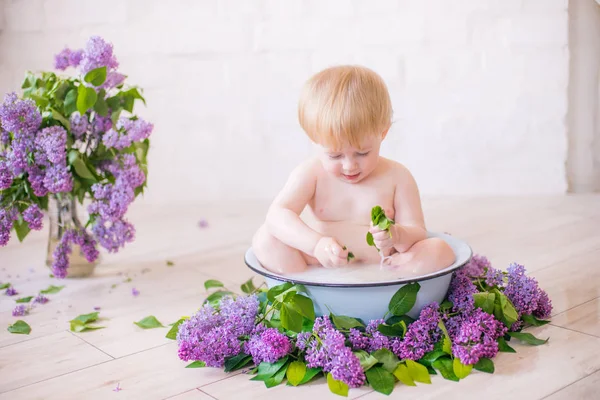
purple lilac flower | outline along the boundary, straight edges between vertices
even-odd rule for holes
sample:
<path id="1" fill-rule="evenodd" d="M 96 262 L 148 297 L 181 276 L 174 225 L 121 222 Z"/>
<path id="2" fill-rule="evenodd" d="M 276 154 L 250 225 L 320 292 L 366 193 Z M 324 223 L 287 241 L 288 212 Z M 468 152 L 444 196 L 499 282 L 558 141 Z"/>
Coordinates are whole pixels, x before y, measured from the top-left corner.
<path id="1" fill-rule="evenodd" d="M 488 286 L 493 286 L 502 287 L 503 285 L 503 272 L 500 270 L 490 267 L 486 272 L 485 277 L 485 281 Z"/>
<path id="2" fill-rule="evenodd" d="M 52 193 L 69 192 L 73 189 L 73 178 L 71 174 L 68 170 L 66 166 L 62 165 L 54 165 L 44 171 L 46 172 L 43 182 L 44 186 Z"/>
<path id="3" fill-rule="evenodd" d="M 262 362 L 273 363 L 279 359 L 290 353 L 292 349 L 292 345 L 288 337 L 274 328 L 265 329 L 264 325 L 261 324 L 256 327 L 253 334 L 244 346 L 244 352 L 251 355 L 256 366 Z"/>
<path id="4" fill-rule="evenodd" d="M 300 343 L 298 347 L 306 351 L 306 359 L 308 367 L 322 367 L 325 372 L 331 372 L 334 379 L 341 381 L 352 387 L 359 387 L 363 385 L 366 379 L 363 370 L 357 357 L 353 354 L 351 349 L 345 346 L 345 339 L 344 335 L 335 329 L 327 316 L 316 318 L 313 328 L 313 332 L 309 336 L 305 334 L 298 335 Z"/>
<path id="5" fill-rule="evenodd" d="M 81 251 L 88 262 L 93 262 L 97 259 L 99 255 L 99 251 L 97 249 L 97 242 L 91 235 L 90 236 L 84 228 L 75 232 L 73 236 L 73 242 L 79 246 L 80 246 Z"/>
<path id="6" fill-rule="evenodd" d="M 35 143 L 39 150 L 41 150 L 52 164 L 61 164 L 65 163 L 66 152 L 67 132 L 62 126 L 52 126 L 43 129 L 36 135 Z"/>
<path id="7" fill-rule="evenodd" d="M 84 135 L 90 125 L 88 120 L 87 115 L 81 115 L 77 112 L 72 114 L 70 118 L 71 130 L 76 139 L 81 139 Z"/>
<path id="8" fill-rule="evenodd" d="M 23 316 L 28 314 L 29 312 L 28 308 L 23 304 L 19 305 L 18 305 L 13 309 L 12 314 L 14 316 Z"/>
<path id="9" fill-rule="evenodd" d="M 464 266 L 465 271 L 468 276 L 473 277 L 479 277 L 483 275 L 486 268 L 490 268 L 491 264 L 488 259 L 484 256 L 479 255 L 475 254 L 471 259 L 468 264 Z"/>
<path id="10" fill-rule="evenodd" d="M 14 92 L 13 92 L 5 95 L 4 102 L 0 107 L 0 123 L 4 129 L 15 134 L 15 140 L 20 135 L 28 135 L 31 139 L 40 126 L 42 121 L 42 117 L 35 104 L 31 99 L 20 100 Z"/>
<path id="11" fill-rule="evenodd" d="M 112 121 L 110 117 L 110 111 L 109 114 L 105 117 L 100 116 L 99 114 L 95 114 L 94 119 L 91 124 L 92 128 L 92 134 L 99 135 L 105 132 L 108 132 L 112 127 Z"/>
<path id="12" fill-rule="evenodd" d="M 7 244 L 10 238 L 10 232 L 13 226 L 14 221 L 18 218 L 18 212 L 16 208 L 12 207 L 10 208 L 0 208 L 0 246 L 3 246 Z"/>
<path id="13" fill-rule="evenodd" d="M 10 286 L 6 289 L 5 294 L 5 295 L 10 296 L 14 296 L 19 294 L 13 286 Z"/>
<path id="14" fill-rule="evenodd" d="M 106 81 L 100 86 L 103 88 L 107 89 L 111 89 L 117 87 L 123 83 L 126 77 L 126 76 L 117 72 L 113 71 L 112 71 L 107 74 L 107 76 Z"/>
<path id="15" fill-rule="evenodd" d="M 478 308 L 468 313 L 451 317 L 456 320 L 448 324 L 448 331 L 453 343 L 452 348 L 453 354 L 465 365 L 471 365 L 477 363 L 481 357 L 492 358 L 498 353 L 498 344 L 496 340 L 505 334 L 507 330 L 506 326 L 491 315 Z"/>
<path id="16" fill-rule="evenodd" d="M 37 166 L 33 165 L 27 168 L 28 175 L 28 179 L 33 189 L 34 194 L 39 197 L 45 196 L 48 192 L 48 188 L 44 184 L 46 173 Z"/>
<path id="17" fill-rule="evenodd" d="M 127 118 L 120 118 L 117 125 L 120 129 L 121 127 L 125 130 L 131 141 L 136 142 L 142 141 L 150 136 L 154 127 L 152 123 L 149 123 L 140 118 L 134 120 Z"/>
<path id="18" fill-rule="evenodd" d="M 136 297 L 140 294 L 140 291 L 135 288 L 132 288 L 132 294 L 135 298 Z"/>
<path id="19" fill-rule="evenodd" d="M 55 55 L 55 68 L 60 70 L 64 70 L 70 67 L 77 67 L 81 61 L 83 54 L 83 50 L 76 50 L 74 51 L 68 48 L 65 48 L 59 53 Z"/>
<path id="20" fill-rule="evenodd" d="M 508 268 L 508 282 L 504 293 L 511 301 L 520 316 L 524 314 L 531 314 L 538 306 L 538 300 L 539 294 L 537 281 L 532 277 L 526 276 L 524 266 L 513 262 Z"/>
<path id="21" fill-rule="evenodd" d="M 474 300 L 472 295 L 478 291 L 475 286 L 471 281 L 463 268 L 454 273 L 450 285 L 448 296 L 448 300 L 454 304 L 453 311 L 468 311 L 474 307 Z"/>
<path id="22" fill-rule="evenodd" d="M 258 298 L 253 296 L 221 301 L 221 312 L 217 313 L 215 309 L 209 305 L 205 305 L 191 318 L 180 325 L 177 337 L 179 348 L 178 352 L 180 359 L 185 361 L 196 360 L 204 361 L 209 366 L 222 368 L 225 358 L 239 354 L 243 348 L 237 337 L 241 335 L 248 335 L 252 332 L 259 305 Z"/>
<path id="23" fill-rule="evenodd" d="M 13 175 L 11 170 L 7 161 L 1 159 L 2 155 L 0 152 L 0 190 L 3 190 L 8 188 L 12 185 L 13 179 Z"/>
<path id="24" fill-rule="evenodd" d="M 370 341 L 368 336 L 363 335 L 358 329 L 351 328 L 349 334 L 348 338 L 350 342 L 353 349 L 356 350 L 364 350 L 368 349 L 370 345 Z"/>
<path id="25" fill-rule="evenodd" d="M 39 304 L 46 304 L 49 300 L 47 297 L 42 294 L 38 294 L 35 298 L 33 302 Z"/>
<path id="26" fill-rule="evenodd" d="M 91 229 L 100 244 L 110 252 L 117 252 L 119 248 L 124 246 L 128 242 L 132 242 L 135 237 L 135 230 L 134 226 L 125 220 L 120 220 L 108 223 L 109 227 L 104 221 L 98 220 Z"/>
<path id="27" fill-rule="evenodd" d="M 208 223 L 207 220 L 203 219 L 201 219 L 198 223 L 199 227 L 202 228 L 206 228 L 208 227 Z"/>
<path id="28" fill-rule="evenodd" d="M 84 50 L 82 59 L 80 65 L 82 73 L 85 74 L 94 69 L 106 66 L 107 70 L 117 68 L 119 64 L 113 54 L 113 46 L 100 37 L 96 36 L 92 36 L 88 41 Z"/>
<path id="29" fill-rule="evenodd" d="M 371 336 L 369 341 L 369 345 L 367 349 L 369 353 L 376 351 L 380 349 L 385 348 L 389 349 L 391 342 L 390 338 L 384 335 L 377 330 L 378 326 L 385 322 L 382 318 L 377 320 L 373 320 L 369 322 L 366 328 L 366 333 Z"/>
<path id="30" fill-rule="evenodd" d="M 4 146 L 8 146 L 10 143 L 11 139 L 10 134 L 9 132 L 5 130 L 0 126 L 0 145 Z"/>
<path id="31" fill-rule="evenodd" d="M 408 328 L 406 334 L 402 340 L 392 345 L 392 351 L 400 358 L 405 359 L 418 360 L 426 353 L 433 350 L 435 344 L 441 336 L 441 331 L 438 325 L 440 320 L 439 305 L 434 302 L 422 309 L 418 320 L 414 321 Z"/>
<path id="32" fill-rule="evenodd" d="M 41 210 L 37 204 L 31 204 L 23 213 L 23 219 L 27 222 L 30 229 L 35 230 L 41 230 L 43 226 L 42 222 L 43 220 L 43 214 Z"/>
<path id="33" fill-rule="evenodd" d="M 56 277 L 61 279 L 67 277 L 67 269 L 69 265 L 69 257 L 72 251 L 71 243 L 73 242 L 75 235 L 74 230 L 68 230 L 64 232 L 64 233 L 60 241 L 56 247 L 53 253 L 53 262 L 51 267 L 53 273 Z"/>
<path id="34" fill-rule="evenodd" d="M 537 300 L 538 305 L 536 309 L 533 313 L 534 316 L 541 319 L 546 319 L 550 317 L 552 310 L 552 303 L 548 295 L 545 291 L 538 287 L 538 302 Z"/>

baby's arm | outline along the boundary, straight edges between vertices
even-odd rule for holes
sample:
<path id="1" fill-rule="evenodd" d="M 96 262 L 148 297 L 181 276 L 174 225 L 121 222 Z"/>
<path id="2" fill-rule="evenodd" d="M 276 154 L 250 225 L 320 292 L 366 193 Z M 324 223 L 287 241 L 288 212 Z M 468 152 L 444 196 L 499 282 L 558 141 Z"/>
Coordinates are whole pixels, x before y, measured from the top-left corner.
<path id="1" fill-rule="evenodd" d="M 316 186 L 316 166 L 313 159 L 300 165 L 293 170 L 286 184 L 282 190 L 277 196 L 273 202 L 267 214 L 266 221 L 267 228 L 271 234 L 282 242 L 309 255 L 313 255 L 314 250 L 322 235 L 313 230 L 302 221 L 299 216 L 307 204 L 314 195 Z"/>
<path id="2" fill-rule="evenodd" d="M 398 176 L 394 200 L 395 215 L 392 235 L 396 235 L 397 240 L 394 240 L 394 247 L 399 253 L 404 252 L 411 248 L 417 242 L 426 239 L 426 232 L 419 191 L 415 179 L 406 167 L 400 165 L 397 172 Z"/>

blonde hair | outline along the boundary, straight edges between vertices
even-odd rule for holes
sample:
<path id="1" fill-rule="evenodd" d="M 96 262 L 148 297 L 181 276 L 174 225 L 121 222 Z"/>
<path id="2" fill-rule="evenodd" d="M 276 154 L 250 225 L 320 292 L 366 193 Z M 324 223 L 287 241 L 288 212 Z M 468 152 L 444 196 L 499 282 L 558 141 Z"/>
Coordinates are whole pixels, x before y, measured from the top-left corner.
<path id="1" fill-rule="evenodd" d="M 375 72 L 367 68 L 359 66 L 334 66 L 326 69 L 311 77 L 305 84 L 301 93 L 298 110 L 299 121 L 301 126 L 313 142 L 326 146 L 332 146 L 339 149 L 345 142 L 355 147 L 360 147 L 362 140 L 370 136 L 381 135 L 390 127 L 393 113 L 389 93 L 383 79 Z"/>

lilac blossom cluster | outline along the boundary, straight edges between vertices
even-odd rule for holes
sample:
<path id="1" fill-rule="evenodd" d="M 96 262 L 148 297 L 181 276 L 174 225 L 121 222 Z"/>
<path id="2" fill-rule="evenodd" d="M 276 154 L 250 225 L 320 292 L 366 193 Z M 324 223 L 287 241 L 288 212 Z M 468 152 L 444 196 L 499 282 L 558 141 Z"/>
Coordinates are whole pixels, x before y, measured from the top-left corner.
<path id="1" fill-rule="evenodd" d="M 224 298 L 217 309 L 207 304 L 202 307 L 196 314 L 181 324 L 177 336 L 179 358 L 185 361 L 204 361 L 208 367 L 223 367 L 226 357 L 231 357 L 237 355 L 242 351 L 243 347 L 240 337 L 250 335 L 254 330 L 259 307 L 259 302 L 256 295 L 239 297 L 235 300 L 230 297 Z M 270 333 L 266 335 L 270 340 L 273 335 Z M 257 357 L 263 356 L 257 349 Z"/>
<path id="2" fill-rule="evenodd" d="M 296 346 L 301 350 L 305 351 L 305 356 L 308 367 L 321 367 L 326 372 L 330 372 L 335 380 L 341 381 L 354 388 L 362 386 L 366 380 L 365 375 L 358 358 L 352 353 L 352 349 L 345 345 L 345 336 L 333 327 L 327 315 L 316 319 L 313 328 L 312 332 L 305 332 L 298 334 Z"/>

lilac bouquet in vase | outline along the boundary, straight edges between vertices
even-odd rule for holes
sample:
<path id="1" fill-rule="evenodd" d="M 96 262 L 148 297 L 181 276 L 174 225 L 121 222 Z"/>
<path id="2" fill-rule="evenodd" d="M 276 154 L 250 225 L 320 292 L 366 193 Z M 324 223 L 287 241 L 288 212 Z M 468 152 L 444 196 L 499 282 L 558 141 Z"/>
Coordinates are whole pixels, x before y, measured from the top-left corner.
<path id="1" fill-rule="evenodd" d="M 27 73 L 22 85 L 23 95 L 20 99 L 15 92 L 7 94 L 0 106 L 0 246 L 7 245 L 13 229 L 19 241 L 23 241 L 30 231 L 43 229 L 44 211 L 49 217 L 49 233 L 47 263 L 58 278 L 90 275 L 99 259 L 99 245 L 109 252 L 116 252 L 135 237 L 135 228 L 125 217 L 128 207 L 146 188 L 147 166 L 146 160 L 153 126 L 133 113 L 135 100 L 145 101 L 137 87 L 130 87 L 125 84 L 126 76 L 117 71 L 118 63 L 111 44 L 98 37 L 90 37 L 84 49 L 77 50 L 65 49 L 55 56 L 55 67 L 61 71 L 73 66 L 78 73 L 72 77 L 59 76 L 53 72 Z M 78 215 L 79 205 L 86 205 L 87 220 L 84 224 Z"/>

